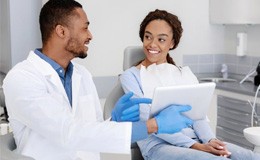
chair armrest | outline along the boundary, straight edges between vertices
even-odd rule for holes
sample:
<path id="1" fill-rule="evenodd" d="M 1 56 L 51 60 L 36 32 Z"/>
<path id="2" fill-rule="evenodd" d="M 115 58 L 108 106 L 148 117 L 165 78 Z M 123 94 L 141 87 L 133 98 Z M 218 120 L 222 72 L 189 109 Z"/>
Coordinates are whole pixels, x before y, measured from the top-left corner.
<path id="1" fill-rule="evenodd" d="M 131 144 L 131 160 L 144 160 L 142 156 L 141 152 L 136 142 L 135 142 Z"/>
<path id="2" fill-rule="evenodd" d="M 113 107 L 114 109 L 115 104 L 119 98 L 123 95 L 124 95 L 124 92 L 121 86 L 121 84 L 119 80 L 118 81 L 116 85 L 112 90 L 106 99 L 104 106 L 104 118 L 105 120 L 109 118 L 110 116 L 111 118 L 111 114 Z"/>
<path id="3" fill-rule="evenodd" d="M 16 153 L 13 151 L 7 150 L 9 149 L 3 148 L 1 146 L 1 152 L 0 159 L 3 160 L 34 160 L 33 158 L 29 157 Z"/>
<path id="4" fill-rule="evenodd" d="M 1 150 L 0 159 L 3 160 L 34 160 L 33 158 L 29 157 L 16 153 L 14 152 L 16 151 L 12 151 L 16 148 L 15 140 L 14 142 L 13 134 L 11 133 L 7 133 L 9 134 L 1 135 L 0 138 L 0 142 Z"/>

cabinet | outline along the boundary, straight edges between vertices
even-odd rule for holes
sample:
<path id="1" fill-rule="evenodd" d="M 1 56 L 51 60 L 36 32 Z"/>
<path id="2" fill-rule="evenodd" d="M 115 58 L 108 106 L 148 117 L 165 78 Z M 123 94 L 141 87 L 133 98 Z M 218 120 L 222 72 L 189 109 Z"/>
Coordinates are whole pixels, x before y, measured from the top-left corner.
<path id="1" fill-rule="evenodd" d="M 251 126 L 251 113 L 252 109 L 248 101 L 247 100 L 253 101 L 253 97 L 249 96 L 242 95 L 236 94 L 229 92 L 219 92 L 217 96 L 217 119 L 216 136 L 221 140 L 236 144 L 242 147 L 250 149 L 253 149 L 253 145 L 244 138 L 243 131 L 246 128 Z M 260 114 L 260 106 L 259 101 L 257 104 L 256 111 L 259 116 Z"/>
<path id="2" fill-rule="evenodd" d="M 260 1 L 258 0 L 210 0 L 209 3 L 209 15 L 210 23 L 215 24 L 260 24 Z"/>

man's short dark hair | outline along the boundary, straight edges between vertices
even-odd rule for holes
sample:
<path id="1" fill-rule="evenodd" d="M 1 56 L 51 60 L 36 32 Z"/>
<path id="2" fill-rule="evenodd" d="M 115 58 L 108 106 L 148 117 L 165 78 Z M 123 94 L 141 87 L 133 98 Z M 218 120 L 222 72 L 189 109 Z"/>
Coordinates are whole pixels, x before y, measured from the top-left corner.
<path id="1" fill-rule="evenodd" d="M 43 44 L 47 42 L 47 41 L 50 37 L 53 31 L 57 25 L 69 26 L 69 24 L 71 16 L 75 15 L 76 13 L 74 12 L 76 8 L 82 8 L 82 5 L 79 3 L 73 0 L 49 0 L 42 8 L 40 13 L 39 20 L 42 39 Z"/>

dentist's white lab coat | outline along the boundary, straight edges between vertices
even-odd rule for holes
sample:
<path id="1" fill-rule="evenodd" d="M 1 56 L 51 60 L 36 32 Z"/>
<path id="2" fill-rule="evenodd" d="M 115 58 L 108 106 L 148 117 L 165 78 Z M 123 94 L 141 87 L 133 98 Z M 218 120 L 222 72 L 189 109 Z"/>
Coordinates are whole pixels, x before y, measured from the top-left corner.
<path id="1" fill-rule="evenodd" d="M 14 67 L 6 76 L 3 86 L 10 123 L 13 130 L 17 147 L 17 152 L 30 156 L 38 160 L 72 160 L 77 159 L 92 160 L 96 160 L 100 159 L 99 152 L 122 153 L 130 153 L 131 135 L 131 123 L 119 123 L 108 121 L 103 121 L 102 112 L 95 86 L 92 80 L 91 74 L 83 67 L 75 63 L 72 78 L 72 107 L 71 107 L 64 88 L 58 75 L 54 69 L 46 62 L 39 57 L 32 51 L 31 51 L 27 59 Z"/>

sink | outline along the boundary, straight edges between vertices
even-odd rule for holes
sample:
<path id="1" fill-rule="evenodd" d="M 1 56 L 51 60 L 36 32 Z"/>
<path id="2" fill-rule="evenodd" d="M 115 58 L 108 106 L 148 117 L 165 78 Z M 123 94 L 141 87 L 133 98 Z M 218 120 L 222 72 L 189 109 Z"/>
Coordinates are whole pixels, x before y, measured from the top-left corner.
<path id="1" fill-rule="evenodd" d="M 236 79 L 226 78 L 222 78 L 212 77 L 208 77 L 206 78 L 200 78 L 199 81 L 204 82 L 213 82 L 217 83 L 230 82 L 237 82 L 237 80 Z"/>
<path id="2" fill-rule="evenodd" d="M 245 128 L 243 131 L 245 137 L 250 143 L 254 144 L 254 152 L 260 153 L 260 127 L 248 127 L 250 128 Z"/>

